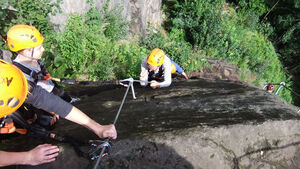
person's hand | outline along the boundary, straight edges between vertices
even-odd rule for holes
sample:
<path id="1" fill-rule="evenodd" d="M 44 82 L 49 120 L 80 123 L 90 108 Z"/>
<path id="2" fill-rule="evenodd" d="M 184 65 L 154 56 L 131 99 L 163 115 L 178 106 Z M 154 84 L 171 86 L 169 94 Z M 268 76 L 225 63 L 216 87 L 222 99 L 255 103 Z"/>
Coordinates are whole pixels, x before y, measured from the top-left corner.
<path id="1" fill-rule="evenodd" d="M 44 76 L 44 80 L 48 81 L 46 80 L 52 80 L 52 78 L 50 74 L 49 73 Z"/>
<path id="2" fill-rule="evenodd" d="M 142 69 L 141 73 L 140 74 L 140 79 L 141 81 L 140 82 L 141 86 L 145 86 L 149 83 L 145 81 L 148 79 L 148 71 L 146 69 Z"/>
<path id="3" fill-rule="evenodd" d="M 27 122 L 29 124 L 31 124 L 36 121 L 37 117 L 37 114 L 35 113 L 32 118 L 28 119 Z"/>
<path id="4" fill-rule="evenodd" d="M 150 83 L 150 87 L 154 89 L 159 88 L 160 87 L 160 83 L 154 80 L 153 79 Z"/>
<path id="5" fill-rule="evenodd" d="M 145 69 L 143 69 L 140 74 L 140 79 L 144 79 L 146 75 L 147 77 L 148 75 L 148 71 Z"/>
<path id="6" fill-rule="evenodd" d="M 28 152 L 28 156 L 26 156 L 26 157 L 28 161 L 27 163 L 30 165 L 37 165 L 45 163 L 48 163 L 56 160 L 54 159 L 58 156 L 59 152 L 59 148 L 50 144 L 42 144 L 29 151 Z"/>
<path id="7" fill-rule="evenodd" d="M 100 132 L 99 130 L 98 136 L 101 138 L 106 138 L 108 137 L 112 139 L 116 139 L 117 137 L 117 133 L 114 125 L 112 124 L 108 125 L 101 125 Z"/>
<path id="8" fill-rule="evenodd" d="M 182 73 L 182 75 L 186 78 L 184 79 L 189 79 L 189 78 L 185 72 Z"/>
<path id="9" fill-rule="evenodd" d="M 54 113 L 53 116 L 53 117 L 50 122 L 50 126 L 54 125 L 59 119 L 59 115 Z"/>

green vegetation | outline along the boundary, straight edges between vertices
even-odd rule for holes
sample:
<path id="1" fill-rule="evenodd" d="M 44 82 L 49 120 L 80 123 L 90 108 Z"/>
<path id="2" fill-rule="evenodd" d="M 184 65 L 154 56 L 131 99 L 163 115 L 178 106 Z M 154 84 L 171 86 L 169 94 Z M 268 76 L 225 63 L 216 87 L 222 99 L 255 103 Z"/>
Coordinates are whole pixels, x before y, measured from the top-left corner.
<path id="1" fill-rule="evenodd" d="M 102 80 L 115 79 L 127 77 L 138 77 L 139 73 L 141 59 L 147 56 L 147 51 L 145 48 L 137 46 L 135 42 L 121 42 L 120 40 L 125 37 L 126 29 L 128 23 L 123 22 L 120 14 L 110 11 L 104 14 L 92 7 L 85 15 L 74 14 L 70 16 L 64 31 L 55 33 L 52 38 L 53 41 L 50 53 L 53 53 L 55 57 L 47 59 L 50 63 L 51 73 L 60 77 L 71 77 L 69 76 L 80 78 L 81 75 L 87 75 L 89 80 Z"/>
<path id="2" fill-rule="evenodd" d="M 181 65 L 184 69 L 184 70 L 188 72 L 194 70 L 201 70 L 202 65 L 203 65 L 207 64 L 205 59 L 203 57 L 199 57 L 200 55 L 199 51 L 193 51 L 193 49 L 192 45 L 187 42 L 184 41 L 182 37 L 183 36 L 183 32 L 182 31 L 174 30 L 169 33 L 167 38 L 161 33 L 154 33 L 160 31 L 149 31 L 149 33 L 146 38 L 144 38 L 139 42 L 140 46 L 143 46 L 150 50 L 155 48 L 159 48 L 163 50 L 172 60 Z"/>
<path id="3" fill-rule="evenodd" d="M 239 1 L 240 4 L 244 5 L 242 9 L 237 12 L 224 0 L 216 0 L 212 1 L 196 0 L 183 1 L 175 0 L 165 0 L 165 9 L 168 19 L 165 25 L 166 29 L 170 32 L 175 29 L 183 31 L 184 40 L 192 45 L 196 49 L 201 51 L 206 56 L 232 62 L 241 68 L 240 74 L 244 81 L 248 81 L 249 75 L 249 71 L 256 76 L 256 79 L 249 81 L 261 87 L 265 82 L 276 83 L 283 81 L 290 85 L 291 83 L 284 71 L 272 44 L 268 39 L 268 36 L 272 30 L 268 24 L 260 24 L 258 14 L 264 13 L 267 9 L 262 2 L 253 0 L 248 3 L 244 1 Z M 289 102 L 292 102 L 291 93 L 287 90 L 282 90 L 280 96 Z M 246 4 L 250 4 L 248 8 L 246 8 Z"/>
<path id="4" fill-rule="evenodd" d="M 240 0 L 242 1 L 234 0 L 228 1 L 237 9 L 237 13 L 247 14 L 248 15 L 250 14 L 258 18 L 260 18 L 258 26 L 262 28 L 264 27 L 269 29 L 262 29 L 265 35 L 272 43 L 277 52 L 277 56 L 280 60 L 284 67 L 286 74 L 288 74 L 289 78 L 293 80 L 293 83 L 289 83 L 290 86 L 295 92 L 300 93 L 300 83 L 299 78 L 300 71 L 299 67 L 300 61 L 299 57 L 300 45 L 300 39 L 298 38 L 300 35 L 300 24 L 299 20 L 300 14 L 300 0 L 288 0 L 284 1 L 274 0 L 265 0 L 261 1 L 255 0 Z M 295 104 L 299 106 L 300 104 L 300 97 L 297 95 L 293 95 L 293 99 Z"/>
<path id="5" fill-rule="evenodd" d="M 7 31 L 13 24 L 29 24 L 38 28 L 46 39 L 44 44 L 46 51 L 43 59 L 52 75 L 58 77 L 70 77 L 87 80 L 99 80 L 120 79 L 130 77 L 138 78 L 141 60 L 146 57 L 150 50 L 157 47 L 163 49 L 174 61 L 178 63 L 187 71 L 201 71 L 202 66 L 207 64 L 205 58 L 214 58 L 232 62 L 241 68 L 240 75 L 243 80 L 261 87 L 265 82 L 278 83 L 282 81 L 286 82 L 288 86 L 292 86 L 291 78 L 287 76 L 280 61 L 290 59 L 285 55 L 283 55 L 284 51 L 296 57 L 295 46 L 280 50 L 281 56 L 276 53 L 272 40 L 278 30 L 273 28 L 265 16 L 272 8 L 272 3 L 258 0 L 237 1 L 233 0 L 228 3 L 224 0 L 163 0 L 163 9 L 168 20 L 163 25 L 163 30 L 154 30 L 150 26 L 147 37 L 140 40 L 127 41 L 128 24 L 122 16 L 122 8 L 118 7 L 108 10 L 109 0 L 107 0 L 102 11 L 92 7 L 86 14 L 74 14 L 70 15 L 63 32 L 55 30 L 49 19 L 49 15 L 54 15 L 60 11 L 59 4 L 61 0 L 52 1 L 48 0 L 5 0 L 0 6 L 4 10 L 0 11 L 1 36 L 5 40 Z M 289 28 L 281 38 L 281 43 L 299 42 L 293 36 L 299 25 L 293 22 L 285 21 L 294 19 L 289 15 L 283 18 L 278 17 L 278 23 L 285 23 L 279 29 Z M 282 90 L 279 95 L 288 102 L 292 102 L 291 92 L 287 90 Z M 1 41 L 1 47 L 7 49 L 6 45 Z M 93 0 L 86 1 L 93 6 Z M 294 66 L 293 70 L 298 72 L 298 67 Z M 281 45 L 277 42 L 275 48 Z M 8 10 L 9 5 L 13 10 Z M 298 9 L 298 5 L 293 8 Z M 166 32 L 162 34 L 165 28 Z"/>
<path id="6" fill-rule="evenodd" d="M 9 28 L 16 24 L 25 24 L 34 25 L 46 38 L 49 33 L 53 32 L 53 24 L 49 20 L 49 15 L 54 15 L 60 11 L 59 3 L 60 5 L 61 0 L 20 0 L 2 0 L 0 4 L 0 33 L 1 37 L 4 39 Z M 7 47 L 5 46 L 3 40 L 0 43 L 2 48 Z"/>

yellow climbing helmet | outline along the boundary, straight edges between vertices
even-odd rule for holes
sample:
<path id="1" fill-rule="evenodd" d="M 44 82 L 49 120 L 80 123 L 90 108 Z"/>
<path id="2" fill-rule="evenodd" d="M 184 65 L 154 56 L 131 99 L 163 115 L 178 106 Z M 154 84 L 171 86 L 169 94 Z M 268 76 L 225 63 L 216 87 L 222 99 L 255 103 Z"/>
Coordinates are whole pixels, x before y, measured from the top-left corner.
<path id="1" fill-rule="evenodd" d="M 0 59 L 0 112 L 0 118 L 12 113 L 15 111 L 22 105 L 26 98 L 28 90 L 28 86 L 27 81 L 24 75 L 21 70 L 20 70 L 15 66 L 6 62 L 5 61 Z"/>
<path id="2" fill-rule="evenodd" d="M 7 40 L 8 46 L 11 51 L 15 52 L 28 48 L 32 48 L 37 46 L 43 43 L 44 38 L 43 37 L 40 33 L 35 27 L 27 25 L 16 25 L 12 27 L 11 27 L 8 32 L 7 35 Z"/>
<path id="3" fill-rule="evenodd" d="M 147 63 L 150 65 L 159 66 L 163 64 L 165 56 L 165 54 L 163 50 L 156 48 L 152 50 L 149 54 L 147 59 Z"/>

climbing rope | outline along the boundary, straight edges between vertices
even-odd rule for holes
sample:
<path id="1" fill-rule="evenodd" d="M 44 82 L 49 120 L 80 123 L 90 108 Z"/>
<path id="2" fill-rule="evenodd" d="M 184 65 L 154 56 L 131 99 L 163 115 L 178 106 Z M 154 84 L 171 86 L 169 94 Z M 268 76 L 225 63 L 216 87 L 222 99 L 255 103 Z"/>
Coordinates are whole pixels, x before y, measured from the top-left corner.
<path id="1" fill-rule="evenodd" d="M 291 88 L 287 87 L 285 82 L 280 82 L 282 83 L 272 83 L 274 84 L 270 83 L 265 83 L 264 87 L 262 88 L 265 89 L 266 89 L 268 85 L 279 85 L 278 89 L 276 90 L 275 94 L 278 95 L 278 94 L 282 87 L 283 87 L 290 91 L 294 94 L 300 98 L 300 94 L 299 94 L 293 90 Z M 297 113 L 298 115 L 300 112 L 300 108 Z"/>
<path id="2" fill-rule="evenodd" d="M 279 150 L 287 148 L 293 146 L 298 146 L 300 145 L 300 141 L 296 141 L 298 142 L 293 142 L 285 145 L 272 147 L 267 147 L 259 148 L 259 149 L 247 152 L 244 154 L 238 157 L 234 157 L 233 160 L 233 165 L 234 163 L 233 169 L 240 169 L 239 165 L 239 161 L 243 158 L 249 156 L 253 154 L 260 154 L 262 157 L 266 152 L 270 151 Z"/>
<path id="3" fill-rule="evenodd" d="M 279 87 L 276 91 L 275 94 L 277 95 L 282 87 L 286 88 L 287 89 L 299 97 L 300 97 L 300 94 L 299 94 L 293 90 L 291 88 L 287 87 L 285 82 L 280 82 L 282 83 L 265 83 L 264 87 L 263 88 L 263 89 L 267 89 L 265 88 L 269 85 L 279 85 Z"/>
<path id="4" fill-rule="evenodd" d="M 268 88 L 269 85 L 274 85 L 272 86 L 276 85 L 280 85 L 279 86 L 275 93 L 277 95 L 281 89 L 282 87 L 286 86 L 285 82 L 280 82 L 282 83 L 265 83 L 264 87 L 262 88 L 264 89 Z"/>
<path id="5" fill-rule="evenodd" d="M 131 87 L 133 98 L 136 99 L 134 89 L 133 83 L 136 82 L 140 82 L 140 80 L 134 80 L 133 78 L 129 78 L 127 79 L 121 80 L 120 79 L 119 84 L 125 86 L 123 87 L 127 87 L 127 89 L 124 95 L 121 103 L 116 116 L 114 120 L 113 125 L 115 125 L 117 121 L 123 106 L 129 90 Z M 101 159 L 105 156 L 105 152 L 107 152 L 107 155 L 110 151 L 111 147 L 109 143 L 110 138 L 106 138 L 100 146 L 98 150 L 102 149 L 101 150 L 100 155 L 95 155 L 95 153 L 93 153 L 93 159 L 97 159 L 96 163 L 93 169 L 97 169 L 100 163 Z M 108 149 L 109 149 L 109 151 L 105 151 Z M 128 82 L 128 84 L 126 83 L 124 82 Z"/>
<path id="6" fill-rule="evenodd" d="M 299 94 L 286 86 L 287 85 L 283 85 L 283 87 L 287 89 L 299 97 L 300 97 L 300 94 Z"/>
<path id="7" fill-rule="evenodd" d="M 281 89 L 283 87 L 290 91 L 299 97 L 300 97 L 300 94 L 299 94 L 293 90 L 291 88 L 287 87 L 285 82 L 280 82 L 282 83 L 265 83 L 264 87 L 262 88 L 265 89 L 266 89 L 268 85 L 279 85 L 279 87 L 276 91 L 275 94 L 277 95 Z"/>

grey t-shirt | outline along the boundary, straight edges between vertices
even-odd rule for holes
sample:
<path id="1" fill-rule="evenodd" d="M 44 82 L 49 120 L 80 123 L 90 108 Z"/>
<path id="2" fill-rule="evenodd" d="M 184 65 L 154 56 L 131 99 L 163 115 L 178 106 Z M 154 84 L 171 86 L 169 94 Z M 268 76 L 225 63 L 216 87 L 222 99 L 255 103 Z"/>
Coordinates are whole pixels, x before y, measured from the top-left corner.
<path id="1" fill-rule="evenodd" d="M 65 101 L 58 96 L 48 92 L 40 86 L 34 85 L 32 86 L 32 90 L 26 99 L 25 102 L 30 104 L 39 109 L 42 109 L 48 112 L 54 112 L 60 116 L 64 118 L 70 113 L 73 107 L 71 104 Z"/>

